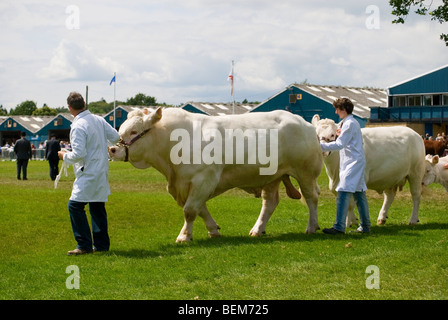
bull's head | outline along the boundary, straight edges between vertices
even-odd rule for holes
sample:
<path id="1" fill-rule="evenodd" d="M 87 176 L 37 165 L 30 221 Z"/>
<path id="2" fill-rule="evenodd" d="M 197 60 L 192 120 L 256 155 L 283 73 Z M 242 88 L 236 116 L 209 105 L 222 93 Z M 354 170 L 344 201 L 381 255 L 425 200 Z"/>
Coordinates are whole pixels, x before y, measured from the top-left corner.
<path id="1" fill-rule="evenodd" d="M 425 160 L 425 165 L 426 165 L 425 169 L 425 173 L 422 181 L 422 185 L 428 186 L 436 181 L 436 169 L 435 167 L 439 161 L 439 156 L 437 155 L 434 156 L 430 155 L 426 155 Z"/>
<path id="2" fill-rule="evenodd" d="M 147 109 L 133 111 L 129 113 L 126 121 L 121 126 L 119 130 L 120 138 L 120 142 L 116 145 L 109 148 L 109 155 L 112 160 L 119 161 L 128 161 L 129 157 L 129 150 L 132 149 L 132 157 L 135 158 L 145 148 L 137 148 L 138 141 L 152 130 L 155 124 L 162 118 L 162 109 L 158 108 L 155 112 L 149 113 Z M 136 142 L 136 146 L 131 146 Z"/>
<path id="3" fill-rule="evenodd" d="M 320 141 L 329 142 L 335 141 L 337 137 L 337 133 L 338 127 L 334 121 L 335 120 L 329 119 L 320 119 L 319 115 L 316 114 L 312 119 L 312 123 L 316 130 L 317 136 Z"/>
<path id="4" fill-rule="evenodd" d="M 336 141 L 338 132 L 338 127 L 334 121 L 335 120 L 329 119 L 320 119 L 319 115 L 315 114 L 312 119 L 312 123 L 315 128 L 317 135 L 319 141 L 328 142 Z M 328 156 L 331 152 L 325 152 L 323 153 L 324 157 Z"/>

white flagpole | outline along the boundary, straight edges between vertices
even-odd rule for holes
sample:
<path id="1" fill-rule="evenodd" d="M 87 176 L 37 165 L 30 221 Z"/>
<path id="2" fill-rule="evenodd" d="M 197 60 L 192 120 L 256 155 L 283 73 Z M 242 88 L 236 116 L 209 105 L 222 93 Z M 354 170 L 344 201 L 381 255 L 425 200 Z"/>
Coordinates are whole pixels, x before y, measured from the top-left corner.
<path id="1" fill-rule="evenodd" d="M 234 114 L 235 101 L 234 96 L 234 62 L 232 59 L 232 64 L 230 72 L 228 76 L 228 80 L 230 83 L 231 87 L 232 105 L 232 113 Z"/>
<path id="2" fill-rule="evenodd" d="M 233 107 L 233 115 L 235 111 L 235 106 L 234 89 L 234 62 L 232 59 L 232 91 Z"/>
<path id="3" fill-rule="evenodd" d="M 113 118 L 114 120 L 113 125 L 115 130 L 116 128 L 116 72 L 114 72 L 114 80 L 115 78 L 114 85 L 114 113 Z"/>

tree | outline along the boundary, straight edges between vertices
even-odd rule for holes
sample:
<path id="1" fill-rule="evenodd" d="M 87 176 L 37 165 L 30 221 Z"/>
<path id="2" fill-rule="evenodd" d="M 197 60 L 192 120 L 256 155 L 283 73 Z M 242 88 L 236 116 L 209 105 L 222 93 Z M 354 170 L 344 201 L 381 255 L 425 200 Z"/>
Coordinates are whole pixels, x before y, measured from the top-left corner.
<path id="1" fill-rule="evenodd" d="M 36 104 L 34 101 L 28 100 L 26 101 L 25 101 L 16 106 L 16 108 L 10 110 L 10 115 L 32 115 L 33 113 L 37 108 Z"/>
<path id="2" fill-rule="evenodd" d="M 9 112 L 5 109 L 4 109 L 3 105 L 0 105 L 0 116 L 6 116 L 8 113 Z"/>
<path id="3" fill-rule="evenodd" d="M 37 109 L 31 114 L 34 116 L 54 116 L 58 114 L 57 110 L 49 107 L 48 105 L 44 104 L 42 108 Z"/>
<path id="4" fill-rule="evenodd" d="M 156 99 L 155 97 L 147 96 L 146 95 L 142 93 L 139 93 L 135 95 L 135 97 L 127 99 L 125 105 L 130 105 L 149 106 L 153 106 L 157 104 Z"/>
<path id="5" fill-rule="evenodd" d="M 398 23 L 405 24 L 405 19 L 409 14 L 412 6 L 415 13 L 423 16 L 427 15 L 431 16 L 431 20 L 437 21 L 441 24 L 448 21 L 448 0 L 442 0 L 442 4 L 434 10 L 430 11 L 433 1 L 417 0 L 390 0 L 389 3 L 393 9 L 392 14 L 398 17 L 391 23 Z M 440 39 L 445 42 L 445 45 L 448 46 L 448 34 L 441 33 Z M 430 4 L 426 4 L 427 1 Z"/>
<path id="6" fill-rule="evenodd" d="M 100 114 L 105 114 L 113 110 L 113 101 L 112 103 L 108 103 L 103 99 L 105 98 L 101 98 L 101 100 L 94 102 L 89 102 L 88 107 L 88 108 L 91 113 Z"/>

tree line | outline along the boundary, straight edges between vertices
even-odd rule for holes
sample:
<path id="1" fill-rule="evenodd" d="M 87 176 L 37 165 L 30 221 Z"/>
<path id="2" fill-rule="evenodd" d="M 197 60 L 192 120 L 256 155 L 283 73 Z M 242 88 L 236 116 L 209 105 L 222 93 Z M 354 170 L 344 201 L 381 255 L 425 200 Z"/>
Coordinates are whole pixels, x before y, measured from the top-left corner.
<path id="1" fill-rule="evenodd" d="M 1 104 L 0 107 L 0 116 L 15 115 L 42 116 L 55 116 L 60 113 L 69 113 L 68 107 L 61 107 L 51 108 L 45 102 L 41 108 L 38 108 L 36 102 L 31 100 L 27 100 L 22 102 L 8 112 Z M 121 105 L 128 105 L 149 106 L 160 105 L 170 107 L 165 103 L 158 103 L 155 97 L 149 96 L 142 93 L 138 93 L 133 97 L 129 98 L 125 101 L 116 101 L 116 106 Z M 91 113 L 100 114 L 104 114 L 113 110 L 114 102 L 107 102 L 103 97 L 99 101 L 89 102 L 87 106 Z"/>

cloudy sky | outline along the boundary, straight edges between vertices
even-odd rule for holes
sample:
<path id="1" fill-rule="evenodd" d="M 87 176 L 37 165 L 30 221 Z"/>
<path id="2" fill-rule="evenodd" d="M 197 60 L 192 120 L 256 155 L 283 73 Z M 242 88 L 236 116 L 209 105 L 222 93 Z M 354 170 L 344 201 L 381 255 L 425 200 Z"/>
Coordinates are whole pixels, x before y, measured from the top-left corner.
<path id="1" fill-rule="evenodd" d="M 89 88 L 89 101 L 96 101 L 102 98 L 109 102 L 114 100 L 114 87 L 108 84 L 117 72 L 116 93 L 117 100 L 125 100 L 140 92 L 156 97 L 158 101 L 177 105 L 188 101 L 231 102 L 230 89 L 227 77 L 234 59 L 235 100 L 263 101 L 292 83 L 306 81 L 311 84 L 385 88 L 401 81 L 447 64 L 448 49 L 438 37 L 447 28 L 424 17 L 410 16 L 404 25 L 391 24 L 393 17 L 387 0 L 312 1 L 292 0 L 130 0 L 123 1 L 92 0 L 1 0 L 0 5 L 0 20 L 2 24 L 0 35 L 0 103 L 7 110 L 26 100 L 34 100 L 40 108 L 45 103 L 52 107 L 65 106 L 68 93 L 73 90 L 84 94 L 87 84 Z M 434 0 L 434 6 L 442 0 Z"/>

